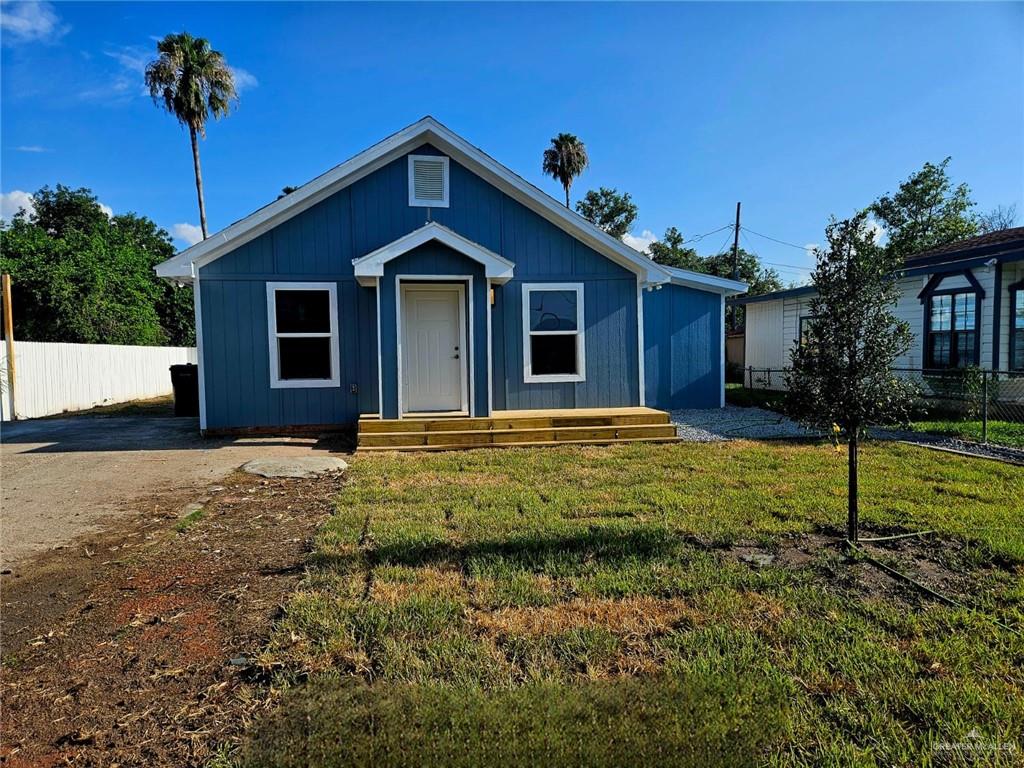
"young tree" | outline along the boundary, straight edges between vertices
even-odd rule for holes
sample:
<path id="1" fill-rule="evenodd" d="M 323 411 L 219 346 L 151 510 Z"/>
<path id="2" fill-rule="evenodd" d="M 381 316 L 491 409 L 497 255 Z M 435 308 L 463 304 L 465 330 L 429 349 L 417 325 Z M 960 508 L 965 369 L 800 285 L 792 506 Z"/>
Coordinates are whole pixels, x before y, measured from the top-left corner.
<path id="1" fill-rule="evenodd" d="M 583 199 L 576 203 L 576 211 L 611 236 L 620 239 L 630 231 L 638 215 L 638 210 L 629 193 L 618 193 L 616 189 L 601 187 L 597 191 L 591 190 L 587 192 Z"/>
<path id="2" fill-rule="evenodd" d="M 895 359 L 909 348 L 913 337 L 908 325 L 894 316 L 893 309 L 900 292 L 892 276 L 902 265 L 902 257 L 877 246 L 867 223 L 867 210 L 846 221 L 832 220 L 826 230 L 828 248 L 817 251 L 817 265 L 812 277 L 818 295 L 810 302 L 813 319 L 806 336 L 793 350 L 788 380 L 787 410 L 804 424 L 824 429 L 848 445 L 848 541 L 858 541 L 858 445 L 868 424 L 908 422 L 914 387 L 890 372 Z"/>
<path id="3" fill-rule="evenodd" d="M 870 206 L 869 211 L 883 225 L 887 238 L 886 249 L 904 258 L 926 250 L 973 236 L 978 232 L 977 220 L 970 214 L 974 204 L 967 184 L 952 185 L 946 169 L 951 159 L 948 157 L 939 164 L 925 163 L 922 169 L 900 184 L 896 193 L 881 197 Z"/>
<path id="4" fill-rule="evenodd" d="M 155 103 L 160 104 L 183 125 L 189 128 L 202 234 L 204 239 L 208 236 L 204 196 L 199 152 L 198 137 L 205 138 L 206 121 L 211 117 L 218 119 L 228 114 L 232 102 L 237 102 L 237 95 L 231 70 L 220 52 L 213 50 L 208 40 L 181 33 L 168 35 L 157 43 L 158 58 L 148 64 L 145 73 L 146 85 Z"/>
<path id="5" fill-rule="evenodd" d="M 565 207 L 570 208 L 570 189 L 574 180 L 579 177 L 589 164 L 589 160 L 585 146 L 581 140 L 573 134 L 561 133 L 551 140 L 551 146 L 544 151 L 542 169 L 544 173 L 557 180 L 563 187 L 565 194 Z"/>

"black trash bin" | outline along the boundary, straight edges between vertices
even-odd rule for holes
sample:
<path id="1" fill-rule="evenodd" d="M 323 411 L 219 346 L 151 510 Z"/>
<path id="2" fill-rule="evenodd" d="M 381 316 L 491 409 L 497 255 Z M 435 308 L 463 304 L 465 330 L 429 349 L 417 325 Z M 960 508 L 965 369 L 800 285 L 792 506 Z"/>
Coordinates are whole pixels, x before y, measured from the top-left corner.
<path id="1" fill-rule="evenodd" d="M 179 364 L 170 366 L 170 370 L 174 395 L 174 411 L 176 417 L 195 417 L 199 415 L 199 400 L 198 367 L 193 364 Z"/>

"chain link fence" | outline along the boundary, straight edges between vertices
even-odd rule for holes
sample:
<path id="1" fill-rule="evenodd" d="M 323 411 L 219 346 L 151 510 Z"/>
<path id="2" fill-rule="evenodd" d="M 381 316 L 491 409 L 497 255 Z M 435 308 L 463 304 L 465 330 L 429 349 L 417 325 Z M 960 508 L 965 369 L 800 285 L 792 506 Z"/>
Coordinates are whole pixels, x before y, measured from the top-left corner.
<path id="1" fill-rule="evenodd" d="M 917 392 L 914 421 L 977 422 L 982 442 L 989 442 L 989 424 L 996 421 L 1024 424 L 1024 371 L 991 370 L 971 367 L 960 369 L 932 369 L 894 368 L 892 373 L 913 383 Z M 748 368 L 744 369 L 744 385 L 752 390 L 786 391 L 786 368 Z"/>

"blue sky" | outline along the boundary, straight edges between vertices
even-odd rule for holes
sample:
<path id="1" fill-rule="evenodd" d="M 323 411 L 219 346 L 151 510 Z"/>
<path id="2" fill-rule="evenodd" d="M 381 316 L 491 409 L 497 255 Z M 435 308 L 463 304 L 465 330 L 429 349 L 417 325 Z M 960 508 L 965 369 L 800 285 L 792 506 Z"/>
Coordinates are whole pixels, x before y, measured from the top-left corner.
<path id="1" fill-rule="evenodd" d="M 952 155 L 952 176 L 970 184 L 980 209 L 1015 203 L 1024 215 L 1024 4 L 741 3 L 701 4 L 311 4 L 3 3 L 0 176 L 6 214 L 25 192 L 56 183 L 90 187 L 114 212 L 137 211 L 176 234 L 179 247 L 198 220 L 187 134 L 143 94 L 142 69 L 161 34 L 183 30 L 208 37 L 238 71 L 242 102 L 233 116 L 212 126 L 201 148 L 210 227 L 217 230 L 275 198 L 281 186 L 299 184 L 428 113 L 557 198 L 558 184 L 540 174 L 540 156 L 552 135 L 569 130 L 585 140 L 592 160 L 573 197 L 602 184 L 631 192 L 641 211 L 633 236 L 676 226 L 689 238 L 731 223 L 736 200 L 742 200 L 745 227 L 795 245 L 821 242 L 828 215 L 846 216 L 888 191 L 922 164 Z M 803 250 L 744 233 L 744 245 L 780 268 L 785 282 L 804 279 L 810 259 Z M 700 253 L 714 253 L 729 239 L 724 230 L 695 243 Z"/>

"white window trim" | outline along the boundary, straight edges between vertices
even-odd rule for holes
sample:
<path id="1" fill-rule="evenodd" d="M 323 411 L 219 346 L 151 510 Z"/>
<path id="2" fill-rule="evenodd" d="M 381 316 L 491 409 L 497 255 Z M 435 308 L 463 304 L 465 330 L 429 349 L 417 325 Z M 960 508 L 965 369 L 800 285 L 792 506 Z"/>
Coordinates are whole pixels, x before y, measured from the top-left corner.
<path id="1" fill-rule="evenodd" d="M 586 380 L 584 306 L 584 283 L 523 283 L 522 288 L 523 367 L 524 375 L 524 383 L 554 383 L 581 382 Z M 529 293 L 536 290 L 559 291 L 575 291 L 577 295 L 577 331 L 531 331 L 529 312 Z M 578 374 L 561 374 L 533 375 L 532 370 L 532 353 L 530 339 L 531 335 L 574 335 L 576 339 L 577 364 Z"/>
<path id="2" fill-rule="evenodd" d="M 409 206 L 416 207 L 449 208 L 449 193 L 450 169 L 448 157 L 439 155 L 412 155 L 408 155 L 408 196 Z M 414 174 L 414 160 L 421 160 L 440 161 L 443 166 L 443 200 L 439 201 L 433 200 L 422 200 L 415 197 Z"/>
<path id="3" fill-rule="evenodd" d="M 340 379 L 338 318 L 336 282 L 267 282 L 266 287 L 267 293 L 270 388 L 275 389 L 298 388 L 317 388 L 340 387 Z M 276 327 L 276 306 L 275 295 L 278 290 L 322 290 L 328 292 L 329 297 L 330 333 L 278 333 Z M 332 377 L 328 379 L 280 379 L 278 338 L 315 338 L 330 337 L 330 360 Z"/>

